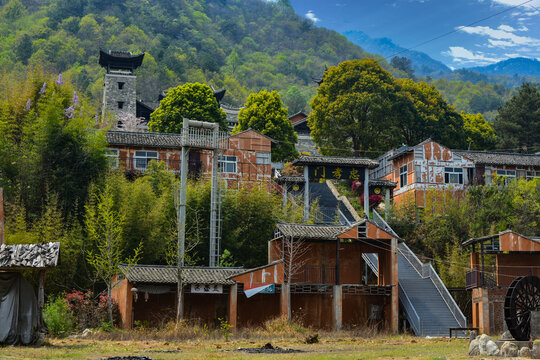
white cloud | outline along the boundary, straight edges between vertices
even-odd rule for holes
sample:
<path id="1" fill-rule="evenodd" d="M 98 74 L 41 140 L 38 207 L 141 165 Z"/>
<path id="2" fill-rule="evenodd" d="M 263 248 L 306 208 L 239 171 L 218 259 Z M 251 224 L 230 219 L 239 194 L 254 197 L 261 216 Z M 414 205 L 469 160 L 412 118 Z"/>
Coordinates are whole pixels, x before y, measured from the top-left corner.
<path id="1" fill-rule="evenodd" d="M 513 58 L 522 57 L 522 55 L 521 54 L 507 53 L 503 55 L 505 55 L 508 58 Z"/>
<path id="2" fill-rule="evenodd" d="M 305 17 L 311 20 L 315 23 L 316 23 L 321 20 L 317 17 L 316 16 L 312 10 L 309 10 L 305 15 Z"/>
<path id="3" fill-rule="evenodd" d="M 492 2 L 508 6 L 517 6 L 526 1 L 522 0 L 492 0 Z M 523 5 L 523 7 L 540 7 L 540 0 L 534 0 L 531 2 Z"/>
<path id="4" fill-rule="evenodd" d="M 524 36 L 517 35 L 514 33 L 515 29 L 507 25 L 501 25 L 497 30 L 486 26 L 465 27 L 459 28 L 459 30 L 469 34 L 474 34 L 488 37 L 488 41 L 491 46 L 499 46 L 503 47 L 518 46 L 540 46 L 540 39 Z"/>
<path id="5" fill-rule="evenodd" d="M 443 55 L 447 55 L 453 57 L 453 61 L 461 65 L 470 63 L 483 65 L 497 62 L 504 59 L 487 56 L 482 52 L 474 52 L 459 46 L 454 47 L 449 47 L 449 50 L 447 52 L 443 52 Z"/>

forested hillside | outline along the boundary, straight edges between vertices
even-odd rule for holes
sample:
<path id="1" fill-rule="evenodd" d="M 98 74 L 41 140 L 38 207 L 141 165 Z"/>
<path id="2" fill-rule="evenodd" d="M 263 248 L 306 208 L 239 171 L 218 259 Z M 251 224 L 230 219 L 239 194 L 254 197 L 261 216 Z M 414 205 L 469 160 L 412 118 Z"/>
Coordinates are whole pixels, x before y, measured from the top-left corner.
<path id="1" fill-rule="evenodd" d="M 146 53 L 143 66 L 139 69 L 138 94 L 142 100 L 155 101 L 159 91 L 184 82 L 203 82 L 218 88 L 225 87 L 227 91 L 225 102 L 234 105 L 243 105 L 249 93 L 263 89 L 277 90 L 283 95 L 286 104 L 299 103 L 306 107 L 317 86 L 311 80 L 322 76 L 325 66 L 335 65 L 344 60 L 371 56 L 336 32 L 315 27 L 311 21 L 297 16 L 286 0 L 271 4 L 260 0 L 187 0 L 169 1 L 163 0 L 141 1 L 65 0 L 3 0 L 0 19 L 0 72 L 14 75 L 14 80 L 24 75 L 28 67 L 40 66 L 45 72 L 62 73 L 97 105 L 101 99 L 103 71 L 97 64 L 98 49 L 112 49 Z M 390 66 L 381 58 L 377 58 L 386 69 Z"/>

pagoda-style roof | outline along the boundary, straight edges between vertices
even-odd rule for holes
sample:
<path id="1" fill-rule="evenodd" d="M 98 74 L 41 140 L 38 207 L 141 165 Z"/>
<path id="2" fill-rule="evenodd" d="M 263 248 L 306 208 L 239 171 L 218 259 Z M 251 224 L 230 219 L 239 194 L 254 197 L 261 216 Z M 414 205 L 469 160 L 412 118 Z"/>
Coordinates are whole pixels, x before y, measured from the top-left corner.
<path id="1" fill-rule="evenodd" d="M 144 53 L 134 55 L 130 52 L 122 51 L 116 51 L 110 50 L 107 52 L 100 50 L 99 63 L 102 67 L 106 68 L 108 73 L 112 70 L 128 70 L 132 72 L 141 65 L 144 57 Z"/>
<path id="2" fill-rule="evenodd" d="M 308 156 L 304 155 L 292 162 L 292 165 L 297 166 L 302 165 L 306 166 L 329 165 L 333 165 L 345 167 L 362 168 L 367 168 L 371 169 L 376 168 L 379 164 L 378 162 L 367 158 L 342 157 L 324 156 Z"/>

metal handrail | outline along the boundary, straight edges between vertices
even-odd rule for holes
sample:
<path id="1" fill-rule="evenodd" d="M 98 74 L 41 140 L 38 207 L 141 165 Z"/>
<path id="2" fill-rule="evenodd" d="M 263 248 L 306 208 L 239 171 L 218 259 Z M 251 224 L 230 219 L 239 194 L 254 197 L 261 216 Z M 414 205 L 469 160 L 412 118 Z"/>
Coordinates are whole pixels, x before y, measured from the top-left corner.
<path id="1" fill-rule="evenodd" d="M 429 277 L 436 288 L 447 305 L 452 314 L 460 326 L 466 327 L 466 319 L 462 312 L 433 267 L 431 263 L 425 264 L 421 263 L 414 253 L 410 250 L 406 244 L 402 243 L 398 246 L 400 252 L 420 275 L 423 279 Z"/>
<path id="2" fill-rule="evenodd" d="M 398 292 L 400 300 L 402 304 L 406 311 L 407 317 L 416 335 L 421 336 L 423 335 L 422 330 L 422 322 L 411 301 L 403 287 L 399 285 L 399 290 Z"/>
<path id="3" fill-rule="evenodd" d="M 378 213 L 374 208 L 373 210 L 373 218 L 372 220 L 377 224 L 384 230 L 390 233 L 397 238 L 400 238 L 386 222 Z"/>

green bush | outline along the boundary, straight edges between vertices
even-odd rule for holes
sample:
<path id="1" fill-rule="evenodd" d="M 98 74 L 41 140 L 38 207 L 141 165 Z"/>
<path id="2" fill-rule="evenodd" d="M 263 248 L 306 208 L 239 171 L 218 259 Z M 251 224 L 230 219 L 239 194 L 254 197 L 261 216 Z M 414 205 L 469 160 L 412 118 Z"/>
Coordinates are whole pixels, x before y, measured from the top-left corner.
<path id="1" fill-rule="evenodd" d="M 73 315 L 62 295 L 57 296 L 57 297 L 49 299 L 44 308 L 43 314 L 44 320 L 48 328 L 49 334 L 60 337 L 67 335 L 73 328 L 74 324 Z"/>

